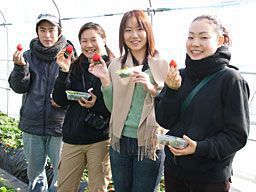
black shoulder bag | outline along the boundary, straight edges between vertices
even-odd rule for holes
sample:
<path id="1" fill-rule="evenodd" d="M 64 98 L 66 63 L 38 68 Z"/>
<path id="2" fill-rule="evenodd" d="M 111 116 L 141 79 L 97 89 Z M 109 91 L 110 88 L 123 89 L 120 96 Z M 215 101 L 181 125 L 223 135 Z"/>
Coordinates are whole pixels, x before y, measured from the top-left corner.
<path id="1" fill-rule="evenodd" d="M 84 117 L 84 122 L 91 127 L 96 128 L 94 129 L 100 130 L 104 128 L 108 123 L 110 118 L 106 119 L 100 115 L 93 113 L 90 109 L 86 109 L 88 110 L 88 112 L 85 118 Z M 85 88 L 84 74 L 82 74 L 82 78 L 84 90 L 86 91 Z"/>
<path id="2" fill-rule="evenodd" d="M 193 89 L 183 102 L 181 106 L 181 114 L 183 114 L 186 109 L 195 95 L 200 91 L 203 86 L 207 84 L 210 80 L 220 72 L 223 70 L 219 70 L 221 71 L 218 71 L 212 74 L 208 75 L 202 79 L 198 85 Z"/>

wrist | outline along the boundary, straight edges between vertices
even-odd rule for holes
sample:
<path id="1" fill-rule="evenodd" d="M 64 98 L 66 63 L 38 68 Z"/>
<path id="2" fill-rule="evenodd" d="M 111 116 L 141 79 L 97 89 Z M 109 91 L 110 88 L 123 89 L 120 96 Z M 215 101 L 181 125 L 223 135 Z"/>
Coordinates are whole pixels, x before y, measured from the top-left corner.
<path id="1" fill-rule="evenodd" d="M 106 87 L 110 85 L 110 80 L 108 76 L 100 79 L 103 87 Z"/>
<path id="2" fill-rule="evenodd" d="M 60 71 L 67 73 L 69 72 L 69 69 L 66 69 L 60 68 Z"/>
<path id="3" fill-rule="evenodd" d="M 13 63 L 17 66 L 19 66 L 23 67 L 27 65 L 27 63 L 25 62 L 22 62 L 18 63 Z"/>
<path id="4" fill-rule="evenodd" d="M 157 85 L 155 85 L 151 84 L 151 85 L 148 89 L 148 91 L 152 97 L 155 97 L 156 96 L 158 92 L 157 87 Z"/>

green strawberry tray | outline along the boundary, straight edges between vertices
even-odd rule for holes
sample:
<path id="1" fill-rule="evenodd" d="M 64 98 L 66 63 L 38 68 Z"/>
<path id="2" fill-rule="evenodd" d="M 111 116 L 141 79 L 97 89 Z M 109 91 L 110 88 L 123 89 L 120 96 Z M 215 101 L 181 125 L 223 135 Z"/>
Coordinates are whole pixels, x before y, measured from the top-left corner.
<path id="1" fill-rule="evenodd" d="M 161 144 L 166 145 L 170 145 L 175 148 L 179 149 L 183 149 L 183 148 L 187 147 L 188 144 L 187 141 L 182 138 L 168 135 L 163 135 L 157 134 L 158 142 Z"/>
<path id="2" fill-rule="evenodd" d="M 85 92 L 81 92 L 69 90 L 66 90 L 67 98 L 69 100 L 81 100 L 79 99 L 83 98 L 88 100 L 91 96 L 89 93 Z"/>

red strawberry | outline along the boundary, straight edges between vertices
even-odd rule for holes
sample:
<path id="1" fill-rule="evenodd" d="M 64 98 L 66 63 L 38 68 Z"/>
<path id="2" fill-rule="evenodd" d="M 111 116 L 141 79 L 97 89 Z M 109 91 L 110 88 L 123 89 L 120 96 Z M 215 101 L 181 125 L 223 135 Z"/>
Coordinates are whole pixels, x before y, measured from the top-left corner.
<path id="1" fill-rule="evenodd" d="M 20 44 L 17 45 L 17 50 L 22 51 L 23 49 L 22 45 Z"/>
<path id="2" fill-rule="evenodd" d="M 101 56 L 99 54 L 95 53 L 92 58 L 92 60 L 95 62 L 93 63 L 100 64 L 100 62 Z"/>
<path id="3" fill-rule="evenodd" d="M 174 66 L 172 67 L 176 68 L 177 67 L 177 63 L 173 60 L 171 60 L 171 62 L 169 64 L 170 67 Z"/>
<path id="4" fill-rule="evenodd" d="M 92 58 L 94 62 L 96 62 L 100 61 L 100 57 L 101 58 L 99 54 L 95 53 Z"/>
<path id="5" fill-rule="evenodd" d="M 73 46 L 72 45 L 68 45 L 66 48 L 66 50 L 69 54 L 72 53 L 73 49 Z"/>
<path id="6" fill-rule="evenodd" d="M 64 57 L 67 58 L 69 54 L 71 54 L 73 50 L 73 46 L 72 45 L 68 45 L 66 48 L 66 50 L 64 54 Z"/>

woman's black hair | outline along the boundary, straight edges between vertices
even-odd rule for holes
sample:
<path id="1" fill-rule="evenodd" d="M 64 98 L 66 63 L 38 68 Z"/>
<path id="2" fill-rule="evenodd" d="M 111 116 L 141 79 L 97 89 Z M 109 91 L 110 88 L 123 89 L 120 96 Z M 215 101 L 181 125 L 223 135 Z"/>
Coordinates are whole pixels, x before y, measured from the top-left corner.
<path id="1" fill-rule="evenodd" d="M 224 45 L 231 46 L 232 43 L 231 38 L 228 31 L 223 25 L 221 21 L 215 16 L 209 15 L 203 15 L 196 17 L 193 21 L 194 23 L 194 21 L 206 19 L 210 24 L 214 25 L 214 28 L 216 32 L 219 36 L 223 36 L 224 38 Z"/>

